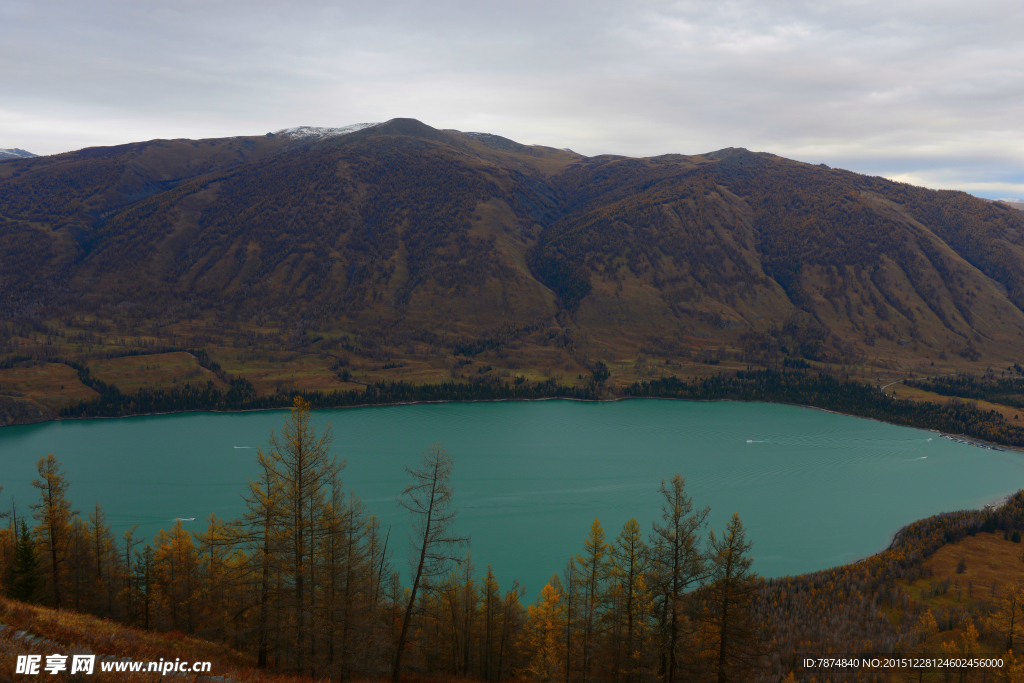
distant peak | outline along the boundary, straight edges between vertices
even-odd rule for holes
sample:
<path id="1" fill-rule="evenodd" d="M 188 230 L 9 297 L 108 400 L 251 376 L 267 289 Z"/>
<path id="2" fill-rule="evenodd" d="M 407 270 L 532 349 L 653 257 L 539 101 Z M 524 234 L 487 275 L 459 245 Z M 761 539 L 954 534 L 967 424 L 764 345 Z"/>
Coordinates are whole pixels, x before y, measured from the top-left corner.
<path id="1" fill-rule="evenodd" d="M 702 155 L 706 158 L 716 161 L 716 165 L 725 173 L 725 169 L 747 169 L 764 167 L 768 163 L 765 157 L 775 157 L 764 153 L 755 153 L 743 148 L 726 148 L 714 152 Z"/>
<path id="2" fill-rule="evenodd" d="M 4 160 L 20 158 L 32 158 L 40 156 L 19 148 L 9 148 L 11 149 L 0 148 L 0 160 Z"/>
<path id="3" fill-rule="evenodd" d="M 723 159 L 742 154 L 751 154 L 746 148 L 739 148 L 729 147 L 701 155 L 707 158 L 717 160 Z"/>
<path id="4" fill-rule="evenodd" d="M 279 130 L 273 135 L 279 135 L 301 140 L 320 140 L 345 135 L 369 128 L 375 127 L 381 125 L 380 121 L 372 123 L 359 123 L 341 127 L 323 127 L 301 126 Z"/>

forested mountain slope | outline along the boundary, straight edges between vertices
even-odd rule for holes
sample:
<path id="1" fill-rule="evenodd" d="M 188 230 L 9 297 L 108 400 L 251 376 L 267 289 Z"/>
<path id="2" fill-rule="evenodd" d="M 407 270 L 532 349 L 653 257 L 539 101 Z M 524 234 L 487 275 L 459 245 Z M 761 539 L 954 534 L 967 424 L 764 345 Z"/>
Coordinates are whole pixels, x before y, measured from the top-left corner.
<path id="1" fill-rule="evenodd" d="M 403 359 L 446 373 L 461 349 L 498 352 L 486 366 L 583 375 L 601 358 L 625 368 L 653 355 L 667 360 L 709 356 L 767 365 L 788 355 L 827 363 L 897 369 L 938 362 L 957 368 L 1013 363 L 1024 345 L 1024 213 L 958 192 L 938 192 L 741 149 L 640 159 L 613 156 L 585 157 L 569 151 L 521 144 L 493 135 L 434 129 L 412 119 L 396 119 L 357 130 L 293 129 L 263 136 L 202 140 L 161 140 L 0 162 L 0 347 L 10 356 L 54 356 L 35 348 L 43 333 L 49 344 L 85 355 L 117 345 L 225 348 L 222 362 L 271 338 L 275 349 L 315 355 L 338 368 L 337 344 L 345 344 L 354 370 L 367 349 L 376 349 L 373 361 Z"/>
<path id="2" fill-rule="evenodd" d="M 710 317 L 716 327 L 764 331 L 775 321 L 803 313 L 853 345 L 872 345 L 879 338 L 963 351 L 976 344 L 1019 345 L 1024 294 L 1024 217 L 1017 211 L 955 192 L 938 192 L 741 150 L 724 150 L 707 156 L 712 164 L 672 156 L 650 159 L 589 159 L 565 171 L 558 179 L 574 207 L 544 232 L 533 262 L 568 305 L 578 307 L 579 322 L 587 326 L 636 325 L 658 313 L 666 331 Z"/>

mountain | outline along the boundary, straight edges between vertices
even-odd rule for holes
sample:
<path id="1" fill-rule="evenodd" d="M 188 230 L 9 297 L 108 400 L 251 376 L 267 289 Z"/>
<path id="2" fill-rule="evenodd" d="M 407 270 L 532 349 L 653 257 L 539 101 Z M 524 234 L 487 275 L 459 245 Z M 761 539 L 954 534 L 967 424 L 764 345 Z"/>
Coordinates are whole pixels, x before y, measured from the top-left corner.
<path id="1" fill-rule="evenodd" d="M 23 158 L 33 158 L 39 156 L 19 148 L 5 149 L 0 147 L 0 160 Z"/>
<path id="2" fill-rule="evenodd" d="M 231 372 L 257 372 L 238 358 L 259 356 L 267 390 L 283 350 L 309 360 L 302 373 L 335 378 L 340 356 L 371 378 L 385 360 L 414 380 L 457 376 L 456 355 L 476 358 L 490 370 L 577 378 L 604 359 L 623 382 L 653 372 L 651 363 L 773 363 L 789 357 L 898 373 L 929 368 L 1003 367 L 1018 359 L 1024 346 L 1024 213 L 959 192 L 936 191 L 734 147 L 696 156 L 586 157 L 571 151 L 523 144 L 495 135 L 435 129 L 411 118 L 331 129 L 300 127 L 257 136 L 201 140 L 157 140 L 0 163 L 0 281 L 7 353 L 22 352 L 45 339 L 72 353 L 112 353 L 114 346 L 206 346 Z"/>

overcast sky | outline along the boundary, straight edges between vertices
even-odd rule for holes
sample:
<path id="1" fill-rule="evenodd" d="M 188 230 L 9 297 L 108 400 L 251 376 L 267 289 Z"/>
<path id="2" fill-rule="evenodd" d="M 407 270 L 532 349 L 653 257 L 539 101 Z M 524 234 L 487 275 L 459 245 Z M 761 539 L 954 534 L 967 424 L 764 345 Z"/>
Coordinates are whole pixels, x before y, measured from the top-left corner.
<path id="1" fill-rule="evenodd" d="M 722 0 L 692 2 L 518 1 L 348 2 L 183 0 L 0 1 L 0 147 L 19 147 L 40 154 L 154 138 L 195 138 L 258 134 L 298 125 L 333 126 L 411 116 L 435 127 L 496 133 L 522 142 L 570 148 L 587 155 L 606 153 L 645 156 L 674 152 L 693 155 L 733 145 L 939 188 L 962 189 L 987 198 L 1024 197 L 1024 4 L 1017 0 L 836 1 Z"/>

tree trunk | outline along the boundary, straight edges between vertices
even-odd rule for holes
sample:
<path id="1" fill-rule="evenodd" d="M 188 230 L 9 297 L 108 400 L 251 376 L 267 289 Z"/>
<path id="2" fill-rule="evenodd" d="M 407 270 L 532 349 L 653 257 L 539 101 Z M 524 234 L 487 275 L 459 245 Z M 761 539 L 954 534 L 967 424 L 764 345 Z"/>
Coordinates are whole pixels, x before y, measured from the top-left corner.
<path id="1" fill-rule="evenodd" d="M 432 520 L 433 508 L 436 487 L 432 487 L 424 534 L 418 563 L 409 602 L 404 614 L 402 626 L 399 637 L 392 677 L 392 683 L 399 683 L 399 679 L 402 655 L 415 602 L 425 562 L 428 542 Z"/>

